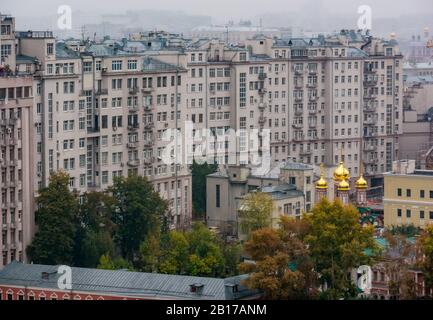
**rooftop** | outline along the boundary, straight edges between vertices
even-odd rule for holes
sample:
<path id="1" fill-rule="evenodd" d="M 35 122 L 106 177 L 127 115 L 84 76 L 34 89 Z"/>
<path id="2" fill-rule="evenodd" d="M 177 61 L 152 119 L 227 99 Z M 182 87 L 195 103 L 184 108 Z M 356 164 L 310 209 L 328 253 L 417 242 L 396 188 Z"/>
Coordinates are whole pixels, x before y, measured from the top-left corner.
<path id="1" fill-rule="evenodd" d="M 238 299 L 257 295 L 258 291 L 251 291 L 239 283 L 248 276 L 244 275 L 224 279 L 205 277 L 201 277 L 134 272 L 119 270 L 107 270 L 80 268 L 72 267 L 72 290 L 98 294 L 108 294 L 141 298 L 157 298 L 215 300 Z M 58 266 L 32 264 L 23 264 L 19 262 L 12 262 L 0 271 L 0 285 L 23 286 L 59 290 L 57 282 L 59 276 L 57 272 Z M 203 285 L 201 292 L 191 292 L 191 285 Z M 237 293 L 232 289 L 237 286 Z M 44 278 L 42 274 L 49 276 Z"/>

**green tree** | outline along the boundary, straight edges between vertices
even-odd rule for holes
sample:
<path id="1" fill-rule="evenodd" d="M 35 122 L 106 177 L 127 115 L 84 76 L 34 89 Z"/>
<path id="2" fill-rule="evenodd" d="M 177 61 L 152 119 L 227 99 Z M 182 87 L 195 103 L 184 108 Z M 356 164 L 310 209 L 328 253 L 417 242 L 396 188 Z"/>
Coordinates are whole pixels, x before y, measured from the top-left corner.
<path id="1" fill-rule="evenodd" d="M 170 231 L 167 236 L 163 238 L 162 247 L 162 253 L 160 261 L 159 270 L 161 273 L 172 274 L 184 274 L 186 271 L 188 258 L 189 248 L 189 244 L 184 232 L 176 231 Z"/>
<path id="2" fill-rule="evenodd" d="M 187 269 L 188 274 L 196 276 L 213 276 L 215 277 L 223 275 L 225 267 L 223 254 L 221 248 L 218 244 L 218 240 L 215 234 L 210 231 L 203 223 L 193 223 L 192 230 L 186 233 L 186 237 L 189 245 L 189 255 Z"/>
<path id="3" fill-rule="evenodd" d="M 98 264 L 101 255 L 108 252 L 109 254 L 113 255 L 115 251 L 115 246 L 112 238 L 115 226 L 111 220 L 111 213 L 113 210 L 114 200 L 107 192 L 91 192 L 83 195 L 77 222 L 78 226 L 75 239 L 74 265 L 82 267 L 95 268 Z"/>
<path id="4" fill-rule="evenodd" d="M 139 252 L 140 246 L 143 242 L 155 230 L 159 230 L 162 218 L 166 214 L 167 208 L 167 204 L 154 189 L 152 184 L 144 177 L 132 175 L 127 178 L 122 177 L 115 179 L 113 187 L 110 190 L 115 200 L 115 208 L 112 214 L 113 221 L 116 225 L 115 240 L 119 246 L 123 258 L 135 264 L 139 259 Z"/>
<path id="5" fill-rule="evenodd" d="M 217 164 L 209 164 L 205 162 L 201 164 L 194 161 L 191 166 L 192 184 L 192 192 L 193 212 L 195 218 L 202 218 L 205 216 L 206 208 L 206 176 L 213 173 L 217 170 Z"/>
<path id="6" fill-rule="evenodd" d="M 27 251 L 31 261 L 35 263 L 52 265 L 61 264 L 72 265 L 74 252 L 74 238 L 77 227 L 76 222 L 76 217 L 78 213 L 78 204 L 76 196 L 69 190 L 69 175 L 63 172 L 58 172 L 51 175 L 48 187 L 41 189 L 37 201 L 36 222 L 38 229 L 32 243 L 28 246 Z"/>
<path id="7" fill-rule="evenodd" d="M 272 222 L 272 213 L 275 207 L 274 203 L 272 199 L 268 194 L 260 192 L 256 192 L 254 193 L 250 193 L 245 196 L 243 200 L 239 211 L 240 225 L 241 232 L 248 237 L 250 233 L 259 229 L 271 226 Z"/>
<path id="8" fill-rule="evenodd" d="M 372 259 L 378 252 L 378 248 L 373 237 L 374 232 L 373 227 L 362 227 L 359 222 L 359 212 L 352 206 L 344 206 L 339 200 L 332 203 L 324 199 L 313 208 L 312 213 L 303 216 L 309 226 L 309 231 L 305 238 L 306 243 L 309 245 L 310 253 L 314 263 L 316 271 L 321 275 L 321 282 L 328 285 L 323 297 L 332 299 L 347 298 L 355 295 L 355 289 L 349 275 L 351 270 L 356 267 L 366 264 L 371 265 Z M 366 254 L 369 249 L 372 255 Z"/>
<path id="9" fill-rule="evenodd" d="M 419 265 L 424 274 L 425 284 L 426 288 L 433 290 L 433 225 L 429 224 L 422 233 L 418 240 L 417 244 L 419 248 L 420 253 L 419 258 Z M 428 292 L 428 290 L 425 291 Z"/>
<path id="10" fill-rule="evenodd" d="M 241 264 L 241 271 L 251 276 L 243 282 L 251 289 L 258 289 L 262 291 L 266 299 L 310 299 L 315 298 L 314 286 L 316 277 L 306 244 L 303 241 L 305 227 L 303 222 L 290 219 L 284 216 L 281 220 L 279 229 L 263 228 L 252 232 L 250 240 L 245 243 L 244 248 L 254 262 L 245 262 Z"/>
<path id="11" fill-rule="evenodd" d="M 97 267 L 98 269 L 111 270 L 118 270 L 123 269 L 131 271 L 135 271 L 131 263 L 121 257 L 117 257 L 113 259 L 112 259 L 111 255 L 107 253 L 108 254 L 103 254 L 100 258 L 99 263 Z"/>

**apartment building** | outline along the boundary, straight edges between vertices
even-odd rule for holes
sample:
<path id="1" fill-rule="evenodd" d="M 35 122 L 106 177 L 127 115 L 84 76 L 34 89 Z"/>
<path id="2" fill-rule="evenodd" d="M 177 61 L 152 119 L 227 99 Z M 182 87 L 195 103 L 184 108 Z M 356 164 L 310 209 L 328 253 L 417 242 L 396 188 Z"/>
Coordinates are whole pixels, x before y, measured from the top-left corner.
<path id="1" fill-rule="evenodd" d="M 257 35 L 241 44 L 233 45 L 217 39 L 185 40 L 178 35 L 161 32 L 151 32 L 118 41 L 107 38 L 100 42 L 75 40 L 59 41 L 48 31 L 14 32 L 13 18 L 6 17 L 2 19 L 2 65 L 19 74 L 31 74 L 32 78 L 18 78 L 25 83 L 9 82 L 0 88 L 29 88 L 15 90 L 15 96 L 24 94 L 31 114 L 26 118 L 30 141 L 24 162 L 28 164 L 23 177 L 30 193 L 24 194 L 31 199 L 37 190 L 47 185 L 50 173 L 57 170 L 65 170 L 71 175 L 70 188 L 80 193 L 108 188 L 115 177 L 136 174 L 147 176 L 160 194 L 170 202 L 172 228 L 187 227 L 191 221 L 191 176 L 188 168 L 193 158 L 238 166 L 260 166 L 269 158 L 262 173 L 288 161 L 316 165 L 323 163 L 330 168 L 343 161 L 355 178 L 364 164 L 366 180 L 380 177 L 381 173 L 390 169 L 399 149 L 398 140 L 401 133 L 401 116 L 402 90 L 401 59 L 396 42 L 377 39 L 365 34 L 344 30 L 337 34 L 309 39 L 300 38 L 280 39 Z M 24 215 L 30 217 L 33 211 L 27 206 Z M 13 92 L 3 89 L 5 98 Z M 33 230 L 32 221 L 28 225 L 29 230 Z"/>
<path id="2" fill-rule="evenodd" d="M 384 206 L 384 219 L 385 227 L 399 226 L 404 225 L 413 225 L 417 227 L 423 227 L 429 224 L 433 223 L 433 170 L 416 170 L 415 165 L 415 160 L 402 160 L 394 162 L 392 171 L 388 173 L 384 174 L 385 191 L 383 200 Z"/>
<path id="3" fill-rule="evenodd" d="M 16 53 L 15 22 L 14 18 L 6 15 L 0 15 L 0 25 L 1 29 L 0 40 L 1 55 L 0 72 L 0 166 L 1 174 L 0 179 L 1 187 L 0 208 L 1 212 L 0 263 L 0 268 L 14 260 L 25 261 L 25 248 L 30 242 L 33 234 L 34 220 L 34 202 L 33 198 L 34 160 L 32 149 L 34 144 L 33 103 L 33 78 L 26 71 L 22 57 L 17 57 Z M 24 67 L 24 72 L 18 72 Z"/>

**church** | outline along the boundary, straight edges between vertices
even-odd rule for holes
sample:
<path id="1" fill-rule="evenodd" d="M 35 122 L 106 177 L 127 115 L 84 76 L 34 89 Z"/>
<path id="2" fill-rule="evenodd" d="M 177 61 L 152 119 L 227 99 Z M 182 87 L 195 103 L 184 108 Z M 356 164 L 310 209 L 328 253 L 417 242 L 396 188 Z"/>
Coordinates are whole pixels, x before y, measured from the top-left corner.
<path id="1" fill-rule="evenodd" d="M 350 173 L 342 161 L 341 161 L 333 172 L 331 181 L 328 182 L 325 176 L 323 163 L 321 166 L 321 171 L 320 178 L 316 183 L 315 187 L 316 195 L 316 203 L 320 201 L 322 198 L 326 198 L 331 201 L 338 199 L 345 205 L 349 205 L 350 201 L 351 187 L 349 182 L 350 180 Z M 367 192 L 368 184 L 362 173 L 355 184 L 355 192 L 356 198 L 353 204 L 357 207 L 367 207 Z"/>

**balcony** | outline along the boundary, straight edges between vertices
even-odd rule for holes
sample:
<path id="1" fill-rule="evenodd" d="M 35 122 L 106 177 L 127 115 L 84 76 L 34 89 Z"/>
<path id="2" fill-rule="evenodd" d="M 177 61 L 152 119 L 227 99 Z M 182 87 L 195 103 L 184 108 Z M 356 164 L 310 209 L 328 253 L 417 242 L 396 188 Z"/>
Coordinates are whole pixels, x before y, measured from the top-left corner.
<path id="1" fill-rule="evenodd" d="M 377 99 L 377 94 L 375 93 L 368 93 L 364 95 L 363 99 L 366 100 L 373 100 Z"/>
<path id="2" fill-rule="evenodd" d="M 265 110 L 267 105 L 265 104 L 267 103 L 260 102 L 258 105 L 258 107 L 260 111 L 264 111 Z"/>
<path id="3" fill-rule="evenodd" d="M 377 137 L 378 133 L 376 132 L 368 132 L 364 134 L 364 138 L 373 138 Z"/>
<path id="4" fill-rule="evenodd" d="M 309 101 L 310 101 L 314 102 L 318 100 L 320 98 L 317 96 L 309 96 Z"/>
<path id="5" fill-rule="evenodd" d="M 317 83 L 307 83 L 307 87 L 310 88 L 317 88 Z"/>
<path id="6" fill-rule="evenodd" d="M 377 150 L 377 146 L 373 144 L 368 144 L 364 145 L 364 151 L 367 152 L 373 152 Z"/>
<path id="7" fill-rule="evenodd" d="M 127 129 L 131 131 L 135 131 L 139 129 L 139 124 L 134 124 L 132 125 L 128 125 Z"/>
<path id="8" fill-rule="evenodd" d="M 304 88 L 304 84 L 301 82 L 295 82 L 294 86 L 296 90 L 297 89 L 302 89 Z"/>
<path id="9" fill-rule="evenodd" d="M 141 91 L 143 94 L 150 94 L 155 90 L 152 88 L 142 88 Z"/>
<path id="10" fill-rule="evenodd" d="M 153 147 L 154 143 L 154 141 L 152 140 L 145 140 L 144 143 L 144 147 L 147 148 Z"/>
<path id="11" fill-rule="evenodd" d="M 128 142 L 127 144 L 127 148 L 132 149 L 136 149 L 138 146 L 138 142 Z"/>
<path id="12" fill-rule="evenodd" d="M 376 112 L 377 110 L 377 106 L 375 105 L 364 105 L 364 107 L 363 111 L 366 112 Z"/>
<path id="13" fill-rule="evenodd" d="M 264 88 L 260 88 L 259 90 L 258 88 L 258 94 L 262 96 L 266 94 L 266 90 Z"/>
<path id="14" fill-rule="evenodd" d="M 267 78 L 267 74 L 265 73 L 259 73 L 258 75 L 258 79 L 262 81 L 266 79 Z"/>
<path id="15" fill-rule="evenodd" d="M 372 68 L 364 68 L 364 74 L 376 74 L 376 70 Z"/>
<path id="16" fill-rule="evenodd" d="M 310 128 L 314 128 L 317 127 L 317 122 L 309 122 L 308 125 Z"/>
<path id="17" fill-rule="evenodd" d="M 378 80 L 376 79 L 365 79 L 364 82 L 364 86 L 367 87 L 373 87 L 377 86 Z"/>
<path id="18" fill-rule="evenodd" d="M 138 159 L 134 159 L 136 160 L 129 160 L 127 163 L 128 166 L 133 167 L 138 167 L 140 164 L 140 160 Z"/>
<path id="19" fill-rule="evenodd" d="M 293 123 L 292 126 L 293 128 L 298 129 L 302 129 L 303 128 L 303 124 L 297 123 Z"/>
<path id="20" fill-rule="evenodd" d="M 303 102 L 303 97 L 296 97 L 294 98 L 295 102 L 299 103 Z"/>
<path id="21" fill-rule="evenodd" d="M 363 123 L 368 126 L 369 125 L 376 125 L 377 123 L 377 119 L 373 118 L 366 118 L 368 119 L 364 119 Z"/>
<path id="22" fill-rule="evenodd" d="M 266 121 L 266 117 L 262 116 L 260 116 L 258 120 L 259 124 L 263 125 Z"/>
<path id="23" fill-rule="evenodd" d="M 152 112 L 153 110 L 153 109 L 152 105 L 144 105 L 143 107 L 145 112 Z"/>
<path id="24" fill-rule="evenodd" d="M 312 153 L 311 149 L 301 149 L 299 154 L 301 155 L 299 156 L 310 156 Z"/>
<path id="25" fill-rule="evenodd" d="M 134 113 L 138 112 L 139 109 L 138 106 L 129 106 L 128 109 L 130 113 Z"/>
<path id="26" fill-rule="evenodd" d="M 154 127 L 154 122 L 148 122 L 144 124 L 144 128 L 147 129 L 153 129 Z"/>
<path id="27" fill-rule="evenodd" d="M 317 114 L 317 110 L 318 109 L 314 108 L 309 109 L 311 108 L 308 109 L 309 114 L 313 115 Z"/>
<path id="28" fill-rule="evenodd" d="M 95 93 L 96 96 L 107 95 L 108 95 L 108 89 L 98 89 Z"/>
<path id="29" fill-rule="evenodd" d="M 295 115 L 298 116 L 302 116 L 303 114 L 303 109 L 298 109 L 298 108 L 294 110 Z"/>
<path id="30" fill-rule="evenodd" d="M 134 95 L 138 94 L 139 90 L 138 87 L 132 87 L 134 88 L 129 88 L 128 91 L 130 95 Z"/>
<path id="31" fill-rule="evenodd" d="M 155 158 L 153 157 L 149 157 L 151 158 L 146 158 L 143 160 L 143 164 L 146 166 L 150 166 L 155 162 Z"/>

